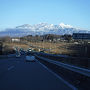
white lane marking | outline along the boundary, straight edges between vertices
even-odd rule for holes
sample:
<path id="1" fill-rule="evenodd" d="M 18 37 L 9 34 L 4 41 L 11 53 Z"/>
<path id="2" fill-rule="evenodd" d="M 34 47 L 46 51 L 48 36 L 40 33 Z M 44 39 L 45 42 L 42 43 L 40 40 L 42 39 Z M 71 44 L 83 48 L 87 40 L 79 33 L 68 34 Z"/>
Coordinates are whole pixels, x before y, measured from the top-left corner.
<path id="1" fill-rule="evenodd" d="M 69 83 L 58 75 L 49 69 L 43 64 L 41 63 L 36 59 L 39 63 L 40 64 L 46 69 L 58 78 L 62 81 L 68 86 L 71 88 L 73 89 L 71 90 L 78 90 L 78 89 Z"/>
<path id="2" fill-rule="evenodd" d="M 7 69 L 10 70 L 14 68 L 16 66 L 12 66 Z"/>

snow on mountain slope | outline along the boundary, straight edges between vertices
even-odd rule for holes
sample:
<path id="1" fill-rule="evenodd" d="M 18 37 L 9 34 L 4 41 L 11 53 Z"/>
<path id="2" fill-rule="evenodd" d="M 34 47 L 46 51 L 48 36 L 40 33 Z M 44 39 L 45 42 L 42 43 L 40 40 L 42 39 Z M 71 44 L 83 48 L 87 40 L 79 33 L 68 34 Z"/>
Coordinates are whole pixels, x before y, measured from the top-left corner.
<path id="1" fill-rule="evenodd" d="M 72 26 L 67 24 L 66 25 L 63 23 L 61 23 L 59 24 L 61 28 L 74 28 Z"/>
<path id="2" fill-rule="evenodd" d="M 79 32 L 84 33 L 90 33 L 90 31 L 77 29 L 70 25 L 62 23 L 58 25 L 56 25 L 45 23 L 42 23 L 33 25 L 26 24 L 19 26 L 18 26 L 14 28 L 9 28 L 4 30 L 6 31 L 1 31 L 0 34 L 0 36 L 21 36 L 32 35 L 36 35 L 51 34 L 63 35 L 66 34 L 71 34 Z"/>

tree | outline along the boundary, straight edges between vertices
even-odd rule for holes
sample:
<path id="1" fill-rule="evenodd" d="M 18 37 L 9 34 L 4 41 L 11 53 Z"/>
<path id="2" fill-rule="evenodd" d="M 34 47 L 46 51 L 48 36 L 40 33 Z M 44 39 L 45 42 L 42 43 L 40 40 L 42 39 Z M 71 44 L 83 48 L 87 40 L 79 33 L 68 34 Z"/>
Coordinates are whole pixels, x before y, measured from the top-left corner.
<path id="1" fill-rule="evenodd" d="M 72 36 L 70 35 L 64 35 L 65 41 L 66 39 L 69 43 L 72 39 Z"/>
<path id="2" fill-rule="evenodd" d="M 3 42 L 11 42 L 11 37 L 7 36 L 3 37 L 1 37 L 0 40 Z"/>
<path id="3" fill-rule="evenodd" d="M 2 55 L 2 49 L 3 45 L 2 41 L 0 41 L 0 55 Z"/>

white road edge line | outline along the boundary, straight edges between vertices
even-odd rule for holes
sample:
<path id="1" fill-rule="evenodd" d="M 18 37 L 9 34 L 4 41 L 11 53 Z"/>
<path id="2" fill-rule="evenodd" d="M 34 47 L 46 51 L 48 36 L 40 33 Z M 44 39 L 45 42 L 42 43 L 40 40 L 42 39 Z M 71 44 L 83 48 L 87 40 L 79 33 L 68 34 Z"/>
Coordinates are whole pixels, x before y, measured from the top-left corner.
<path id="1" fill-rule="evenodd" d="M 78 90 L 78 89 L 69 83 L 58 75 L 52 71 L 43 64 L 41 63 L 36 59 L 39 63 L 40 64 L 46 69 L 54 75 L 61 80 L 68 86 L 71 88 L 73 89 L 71 90 Z"/>
<path id="2" fill-rule="evenodd" d="M 16 66 L 12 66 L 8 68 L 8 71 L 14 68 Z"/>

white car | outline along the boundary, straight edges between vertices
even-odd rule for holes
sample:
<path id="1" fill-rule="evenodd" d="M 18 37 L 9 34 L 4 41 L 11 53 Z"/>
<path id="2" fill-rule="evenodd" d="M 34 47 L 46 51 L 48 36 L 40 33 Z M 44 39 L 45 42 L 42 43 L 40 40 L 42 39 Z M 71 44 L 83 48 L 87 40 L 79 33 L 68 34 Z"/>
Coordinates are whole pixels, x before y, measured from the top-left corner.
<path id="1" fill-rule="evenodd" d="M 26 61 L 29 62 L 27 61 L 34 62 L 35 60 L 35 56 L 26 56 Z"/>

